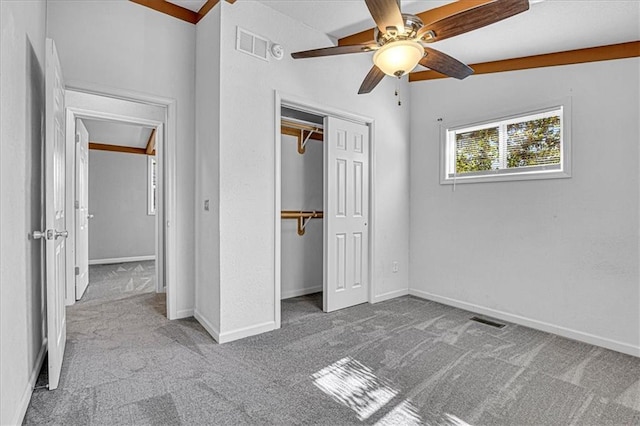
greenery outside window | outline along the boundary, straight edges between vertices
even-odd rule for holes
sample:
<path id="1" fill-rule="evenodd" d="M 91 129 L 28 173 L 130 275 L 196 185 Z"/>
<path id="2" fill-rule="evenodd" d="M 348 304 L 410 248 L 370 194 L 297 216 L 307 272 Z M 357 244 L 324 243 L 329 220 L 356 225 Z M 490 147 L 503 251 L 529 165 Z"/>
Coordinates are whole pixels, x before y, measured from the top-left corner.
<path id="1" fill-rule="evenodd" d="M 570 177 L 570 133 L 568 123 L 567 105 L 559 105 L 504 118 L 489 120 L 475 124 L 452 127 L 445 130 L 441 182 L 443 184 L 512 180 L 555 178 Z"/>

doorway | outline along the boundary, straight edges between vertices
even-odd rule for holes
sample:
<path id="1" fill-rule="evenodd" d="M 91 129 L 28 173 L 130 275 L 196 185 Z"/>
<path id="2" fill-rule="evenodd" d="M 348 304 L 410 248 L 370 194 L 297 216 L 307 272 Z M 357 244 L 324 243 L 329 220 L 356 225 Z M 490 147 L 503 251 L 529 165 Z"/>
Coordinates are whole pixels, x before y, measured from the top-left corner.
<path id="1" fill-rule="evenodd" d="M 121 297 L 135 293 L 164 292 L 164 287 L 157 277 L 165 275 L 155 267 L 157 257 L 157 218 L 162 212 L 156 201 L 156 144 L 162 128 L 140 124 L 90 118 L 76 118 L 76 222 L 75 245 L 76 271 L 76 301 L 82 301 Z"/>
<path id="2" fill-rule="evenodd" d="M 311 312 L 323 310 L 323 293 L 324 271 L 323 254 L 324 250 L 323 225 L 323 212 L 324 190 L 323 178 L 324 162 L 323 148 L 324 136 L 323 127 L 324 117 L 283 106 L 281 110 L 281 188 L 281 285 L 281 308 L 285 321 L 297 311 Z"/>
<path id="3" fill-rule="evenodd" d="M 373 249 L 371 244 L 374 225 L 370 207 L 373 202 L 373 119 L 316 104 L 290 96 L 276 93 L 276 145 L 275 174 L 276 178 L 275 209 L 275 311 L 276 327 L 281 327 L 282 307 L 280 301 L 288 296 L 305 295 L 314 291 L 316 302 L 323 311 L 328 312 L 372 301 L 373 282 L 371 274 Z M 292 144 L 296 147 L 297 155 L 311 155 L 308 160 L 297 159 L 291 166 Z M 300 131 L 297 137 L 287 138 L 294 133 L 283 127 L 298 127 Z M 305 238 L 307 233 L 315 231 L 316 235 L 303 242 L 300 238 Z M 292 229 L 295 225 L 299 240 L 292 239 Z M 318 200 L 322 197 L 322 210 L 317 210 Z M 323 276 L 321 289 L 317 284 L 319 276 Z M 321 290 L 322 298 L 317 297 L 317 290 Z M 291 282 L 292 277 L 297 277 L 298 281 Z M 298 208 L 294 203 L 302 203 Z"/>
<path id="4" fill-rule="evenodd" d="M 147 235 L 145 249 L 148 253 L 100 254 L 92 253 L 93 264 L 105 264 L 131 261 L 138 262 L 152 261 L 153 265 L 135 265 L 143 277 L 148 277 L 150 268 L 155 284 L 153 291 L 166 293 L 166 312 L 169 319 L 177 318 L 175 298 L 174 258 L 175 234 L 169 225 L 169 218 L 174 217 L 175 203 L 175 101 L 146 97 L 136 94 L 99 92 L 93 89 L 81 88 L 67 88 L 66 93 L 67 161 L 67 187 L 77 189 L 68 193 L 68 207 L 70 212 L 81 205 L 77 185 L 79 178 L 75 176 L 75 171 L 80 171 L 80 162 L 77 153 L 79 122 L 89 126 L 91 152 L 103 157 L 119 155 L 129 163 L 136 163 L 136 172 L 144 176 L 143 212 Z M 78 254 L 88 258 L 89 244 L 83 247 L 80 239 L 80 217 L 67 226 L 74 231 L 74 238 L 70 238 L 70 250 L 67 258 L 69 271 L 78 272 L 82 276 Z M 66 305 L 72 305 L 83 292 L 75 279 L 67 280 L 66 293 Z M 125 138 L 132 139 L 131 132 L 138 132 L 138 141 L 125 143 L 116 139 L 109 143 L 102 141 L 105 127 L 109 134 L 128 134 Z M 107 225 L 116 228 L 111 231 L 102 229 L 104 235 L 122 233 L 123 229 L 115 224 Z M 123 145 L 140 144 L 143 136 L 145 147 L 127 146 L 131 152 L 127 154 L 120 152 Z M 95 211 L 87 211 L 90 234 L 92 221 L 98 220 Z M 147 186 L 152 180 L 156 187 L 151 198 Z M 85 191 L 92 185 L 90 181 Z M 78 250 L 87 251 L 86 255 Z M 69 176 L 75 177 L 70 182 Z"/>

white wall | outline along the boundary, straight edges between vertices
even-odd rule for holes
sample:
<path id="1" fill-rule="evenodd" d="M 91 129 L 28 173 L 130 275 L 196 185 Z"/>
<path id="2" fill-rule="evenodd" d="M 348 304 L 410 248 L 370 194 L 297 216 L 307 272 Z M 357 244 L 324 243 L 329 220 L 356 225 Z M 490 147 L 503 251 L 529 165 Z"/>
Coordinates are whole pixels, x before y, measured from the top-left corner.
<path id="1" fill-rule="evenodd" d="M 219 192 L 220 96 L 220 6 L 215 6 L 196 26 L 196 85 L 199 89 L 196 93 L 196 212 L 195 263 L 196 269 L 195 310 L 194 314 L 210 333 L 217 336 L 220 324 L 220 241 L 219 214 Z M 204 200 L 209 200 L 209 211 L 204 210 Z"/>
<path id="2" fill-rule="evenodd" d="M 464 307 L 635 355 L 640 355 L 639 201 L 639 59 L 630 59 L 475 76 L 461 82 L 449 79 L 412 83 L 411 168 L 411 255 L 410 290 L 412 294 Z M 439 117 L 446 122 L 472 121 L 493 111 L 503 112 L 566 97 L 572 97 L 573 176 L 569 179 L 467 184 L 439 185 Z"/>
<path id="3" fill-rule="evenodd" d="M 89 150 L 89 212 L 94 215 L 89 224 L 89 261 L 137 257 L 155 256 L 155 215 L 147 215 L 148 157 L 143 155 L 103 151 Z"/>
<path id="4" fill-rule="evenodd" d="M 177 99 L 177 216 L 173 222 L 178 240 L 175 250 L 178 256 L 177 273 L 179 287 L 176 292 L 178 317 L 192 315 L 194 304 L 194 284 L 195 277 L 194 244 L 195 126 L 194 112 L 195 86 L 195 26 L 126 0 L 97 0 L 93 1 L 49 0 L 48 5 L 48 36 L 54 39 L 57 45 L 66 81 L 75 86 L 90 84 Z"/>
<path id="5" fill-rule="evenodd" d="M 375 301 L 406 294 L 408 290 L 409 93 L 405 81 L 401 84 L 405 101 L 401 107 L 396 106 L 394 94 L 396 81 L 386 78 L 372 94 L 358 96 L 357 90 L 371 66 L 371 55 L 367 54 L 296 61 L 290 58 L 290 52 L 331 45 L 330 38 L 257 2 L 244 1 L 231 4 L 221 1 L 220 84 L 220 131 L 217 137 L 213 127 L 207 137 L 212 140 L 219 138 L 219 157 L 201 158 L 201 165 L 219 161 L 219 250 L 200 247 L 199 258 L 211 259 L 220 254 L 220 339 L 224 341 L 272 329 L 275 325 L 274 274 L 275 190 L 274 162 L 275 158 L 275 90 L 327 106 L 375 118 L 375 199 L 372 211 L 375 223 L 375 232 L 371 240 L 375 250 L 372 278 L 374 282 Z M 284 60 L 265 62 L 235 50 L 236 25 L 282 44 L 286 51 Z M 391 266 L 394 259 L 400 262 L 400 273 L 391 273 Z M 202 96 L 216 96 L 212 90 Z M 214 40 L 206 49 L 213 49 Z"/>
<path id="6" fill-rule="evenodd" d="M 45 45 L 45 1 L 0 1 L 1 37 L 0 56 L 0 305 L 0 424 L 19 424 L 24 416 L 44 354 L 46 333 L 44 329 L 45 301 L 42 274 L 43 243 L 27 238 L 32 231 L 42 229 L 43 219 L 42 181 L 43 147 Z"/>
<path id="7" fill-rule="evenodd" d="M 281 222 L 281 299 L 314 293 L 322 291 L 323 279 L 323 219 L 312 219 L 306 224 L 304 236 L 299 236 L 297 232 L 297 219 L 288 219 Z M 282 210 L 323 211 L 323 142 L 311 139 L 306 143 L 304 155 L 297 152 L 297 136 L 281 135 L 281 200 Z"/>

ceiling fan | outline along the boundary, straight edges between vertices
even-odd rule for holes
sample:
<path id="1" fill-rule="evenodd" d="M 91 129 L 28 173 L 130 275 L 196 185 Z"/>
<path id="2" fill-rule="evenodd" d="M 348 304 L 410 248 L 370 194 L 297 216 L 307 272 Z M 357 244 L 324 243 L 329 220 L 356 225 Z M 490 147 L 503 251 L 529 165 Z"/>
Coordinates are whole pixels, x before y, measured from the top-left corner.
<path id="1" fill-rule="evenodd" d="M 374 64 L 361 85 L 358 94 L 370 93 L 386 75 L 400 77 L 412 71 L 418 64 L 454 78 L 463 79 L 472 74 L 474 69 L 446 54 L 425 45 L 439 41 L 483 27 L 523 12 L 529 9 L 529 0 L 460 0 L 467 7 L 453 11 L 447 4 L 431 11 L 438 12 L 432 16 L 441 16 L 433 22 L 424 23 L 418 16 L 400 13 L 400 0 L 364 0 L 377 26 L 375 30 L 375 39 L 368 43 L 328 47 L 292 53 L 294 59 L 308 58 L 375 51 L 373 58 Z"/>

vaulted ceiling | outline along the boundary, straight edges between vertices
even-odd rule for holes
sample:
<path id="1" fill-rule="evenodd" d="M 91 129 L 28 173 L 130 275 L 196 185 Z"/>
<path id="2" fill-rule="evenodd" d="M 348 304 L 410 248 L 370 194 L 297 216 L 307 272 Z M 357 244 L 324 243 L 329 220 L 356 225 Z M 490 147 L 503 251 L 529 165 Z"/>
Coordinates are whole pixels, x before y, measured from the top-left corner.
<path id="1" fill-rule="evenodd" d="M 474 31 L 436 43 L 438 49 L 467 63 L 477 63 L 592 47 L 640 40 L 640 2 L 636 0 L 530 0 L 531 6 L 530 10 L 514 17 Z M 240 0 L 244 2 L 257 1 L 315 29 L 340 39 L 373 27 L 373 21 L 363 0 L 335 1 L 331 0 Z M 416 14 L 453 2 L 450 0 L 401 0 L 402 12 Z M 197 13 L 208 0 L 167 0 Z M 322 46 L 309 46 L 310 49 Z"/>

